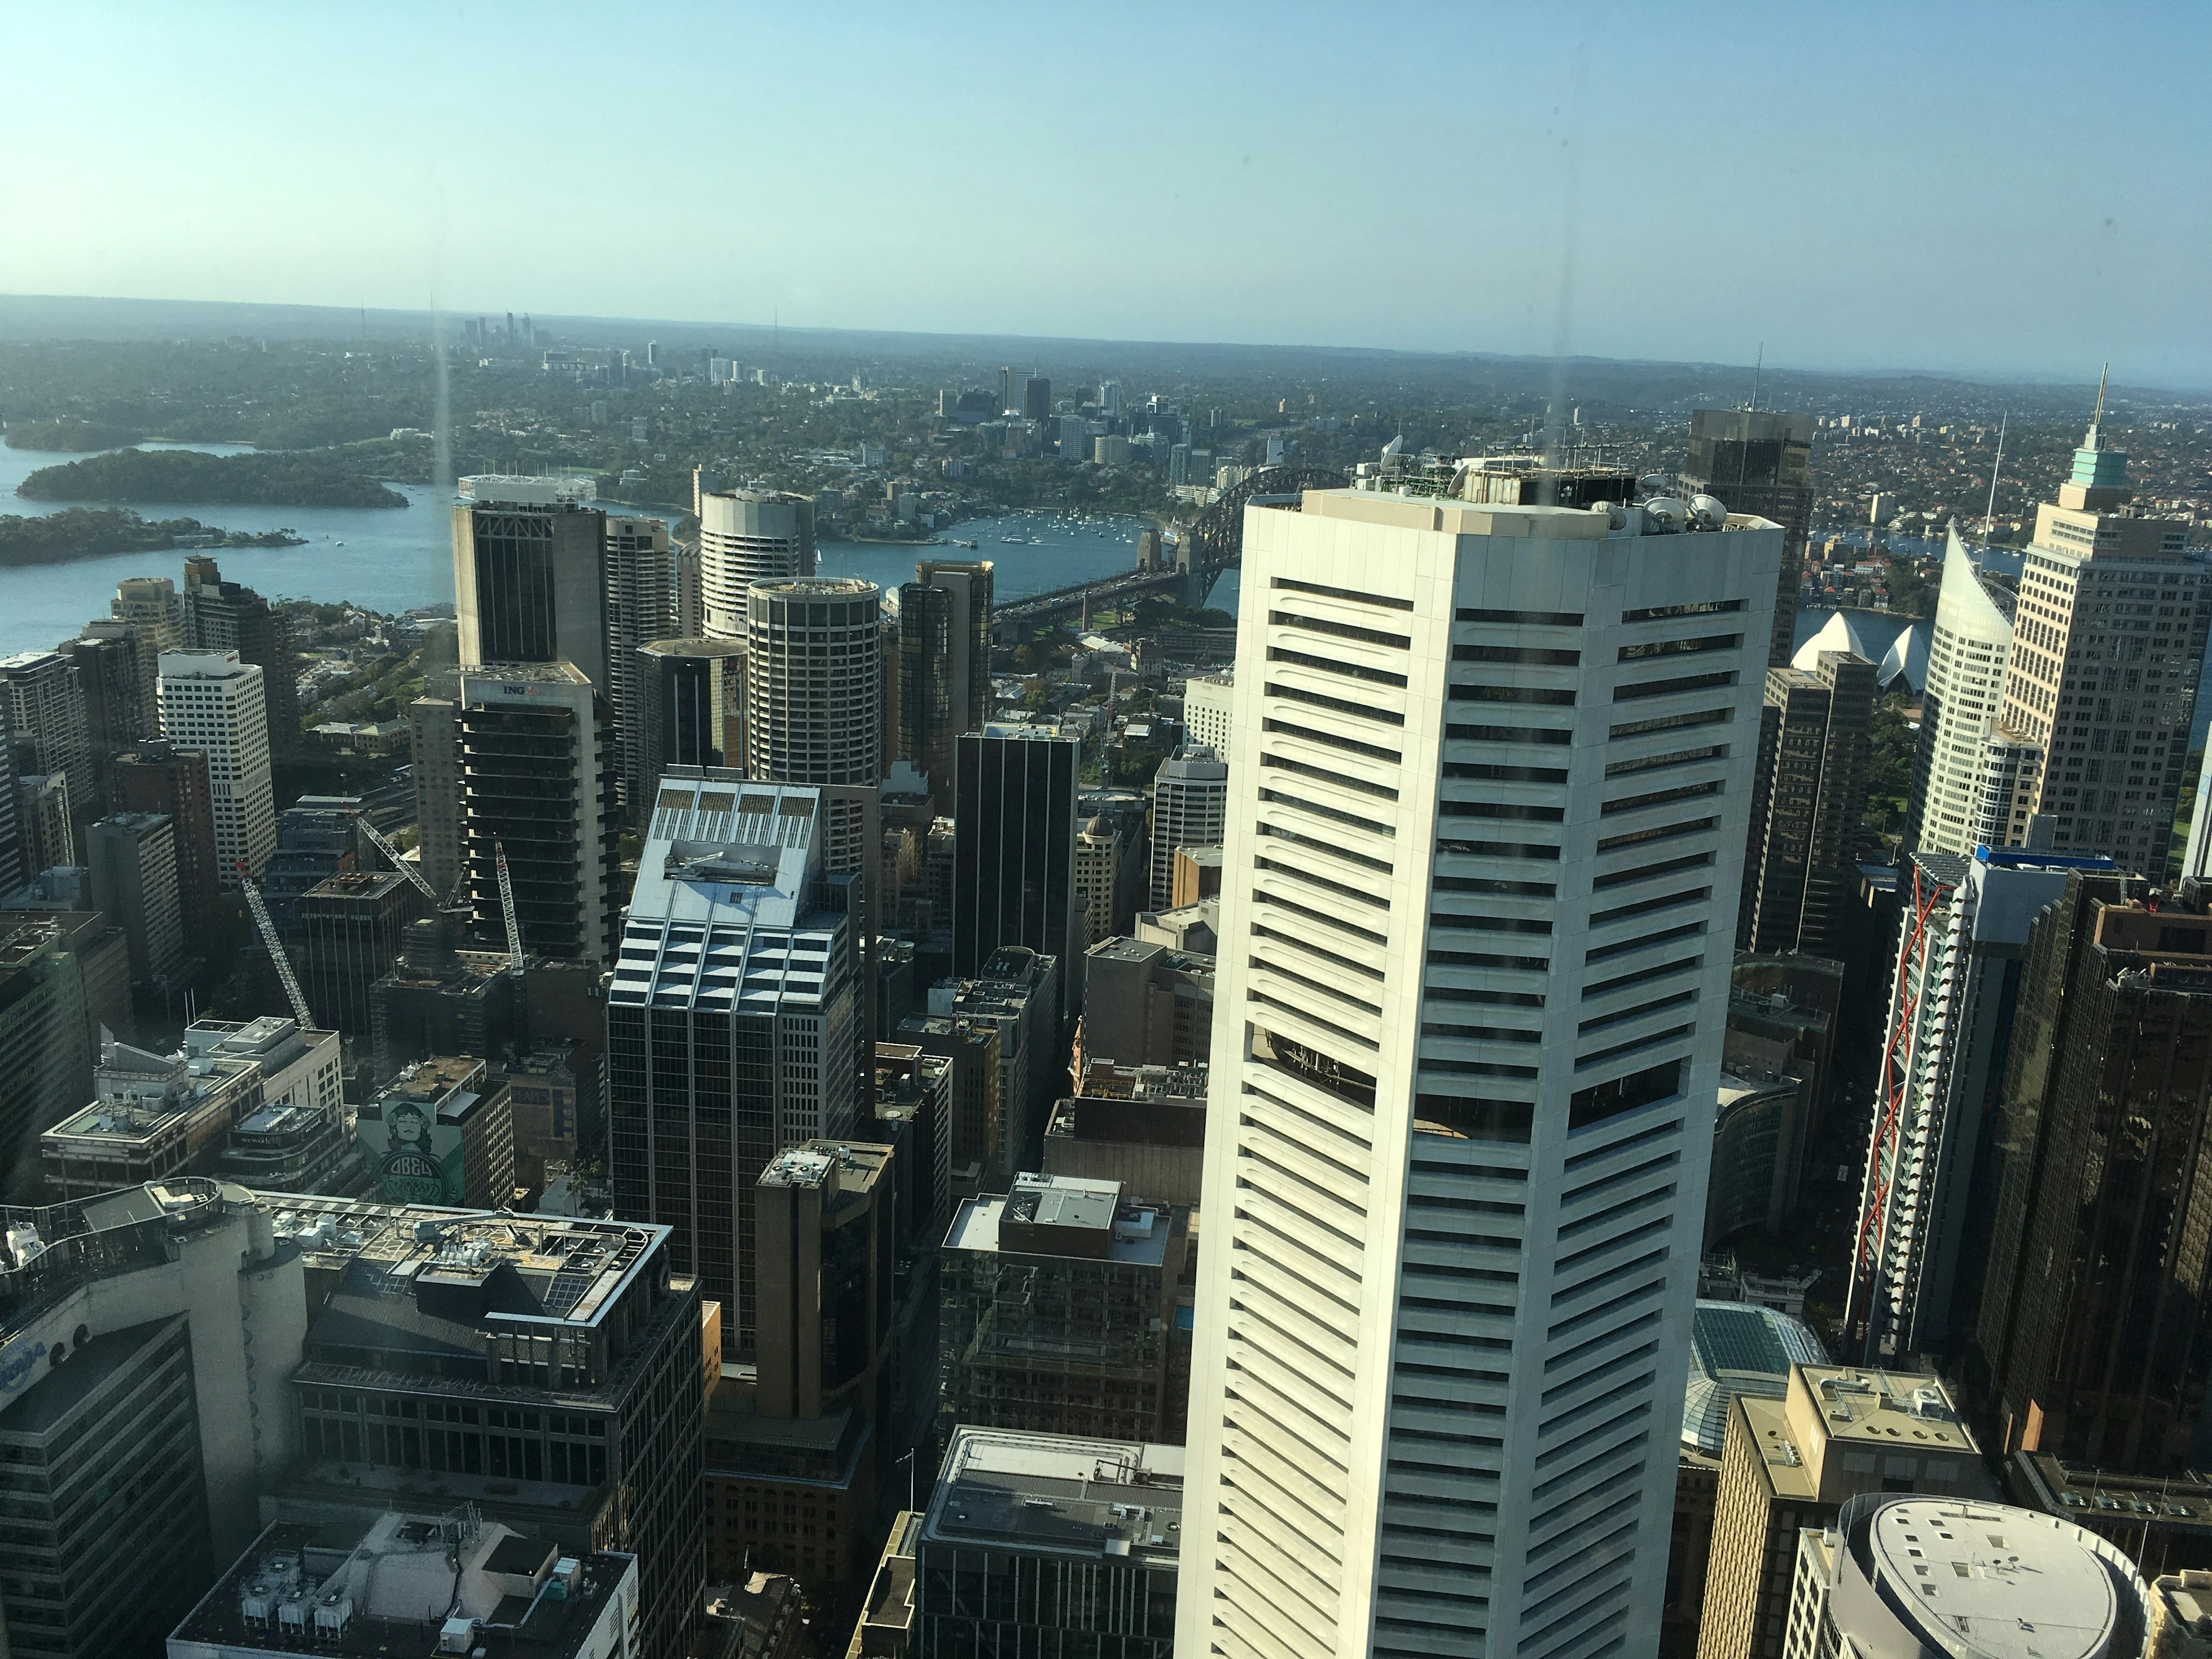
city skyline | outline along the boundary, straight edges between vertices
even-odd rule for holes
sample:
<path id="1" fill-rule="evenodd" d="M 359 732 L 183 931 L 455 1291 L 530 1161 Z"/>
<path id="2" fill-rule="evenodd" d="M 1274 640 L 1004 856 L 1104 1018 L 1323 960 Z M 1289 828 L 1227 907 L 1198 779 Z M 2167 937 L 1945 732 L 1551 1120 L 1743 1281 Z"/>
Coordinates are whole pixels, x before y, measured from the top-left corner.
<path id="1" fill-rule="evenodd" d="M 2189 289 L 2212 227 L 2161 185 L 2208 148 L 2203 118 L 2183 101 L 2136 96 L 2136 71 L 2153 61 L 2185 77 L 2207 49 L 2166 10 L 1863 11 L 1748 33 L 1720 6 L 1694 9 L 1656 38 L 1625 10 L 1582 15 L 1572 29 L 1514 37 L 1483 15 L 1437 11 L 1385 34 L 1312 11 L 1154 15 L 1158 52 L 1119 22 L 971 7 L 927 31 L 884 10 L 848 11 L 826 43 L 801 20 L 663 6 L 619 40 L 599 40 L 586 12 L 483 13 L 455 25 L 422 9 L 302 16 L 279 36 L 218 9 L 185 24 L 137 7 L 21 18 L 21 49 L 55 63 L 97 58 L 117 81 L 108 116 L 72 139 L 74 162 L 18 179 L 21 219 L 46 228 L 0 252 L 0 292 L 447 309 L 459 315 L 529 299 L 541 314 L 659 315 L 769 325 L 1751 362 L 1817 369 L 1895 368 L 2043 375 L 2110 356 L 2123 381 L 2212 386 L 2212 338 Z M 747 230 L 696 258 L 639 265 L 506 233 L 566 211 L 679 230 L 708 200 L 744 202 Z M 482 76 L 542 82 L 583 55 L 609 84 L 648 90 L 657 116 L 650 140 L 610 145 L 561 100 L 501 100 L 499 123 L 483 120 Z M 0 120 L 21 154 L 64 125 L 65 76 L 29 88 Z M 818 63 L 835 77 L 766 76 L 733 127 L 715 79 L 735 61 Z M 1172 246 L 1174 283 L 1127 283 L 1126 259 Z M 2046 118 L 2054 108 L 2127 108 L 2124 130 Z M 1518 181 L 1459 208 L 1452 181 L 1468 174 Z M 1727 199 L 1708 206 L 1685 183 L 1715 174 L 1725 156 Z M 1990 251 L 2033 234 L 2038 258 L 1993 262 Z M 1341 217 L 1340 235 L 1304 234 L 1320 202 Z M 1407 185 L 1432 177 L 1435 204 L 1409 215 Z M 1023 126 L 1063 132 L 1066 143 L 1005 142 Z M 205 155 L 260 155 L 254 169 L 210 168 Z"/>

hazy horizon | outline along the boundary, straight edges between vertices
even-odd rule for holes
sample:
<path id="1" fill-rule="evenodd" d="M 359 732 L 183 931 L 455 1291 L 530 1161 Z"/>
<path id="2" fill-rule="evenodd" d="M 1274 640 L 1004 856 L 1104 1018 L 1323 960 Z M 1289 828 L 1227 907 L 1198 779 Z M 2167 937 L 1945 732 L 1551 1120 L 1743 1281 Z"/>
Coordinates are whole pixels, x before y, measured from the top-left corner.
<path id="1" fill-rule="evenodd" d="M 2147 64 L 2185 87 L 2212 45 L 2179 8 L 1872 7 L 1798 16 L 1690 3 L 1664 15 L 1598 5 L 1539 27 L 1522 11 L 1416 6 L 1375 29 L 1366 17 L 1300 7 L 1125 8 L 1111 16 L 971 4 L 928 15 L 865 5 L 801 15 L 669 4 L 628 13 L 618 34 L 586 8 L 289 12 L 129 5 L 18 15 L 17 61 L 52 64 L 0 109 L 15 166 L 0 291 L 25 295 L 628 319 L 1008 339 L 1128 341 L 1749 365 L 1849 374 L 1923 373 L 2080 382 L 2109 358 L 2116 380 L 2180 389 L 2212 386 L 2212 333 L 2196 289 L 2212 239 L 2202 195 L 2173 189 L 2212 154 L 2202 100 L 2145 94 Z M 102 95 L 89 121 L 75 65 L 98 64 Z"/>

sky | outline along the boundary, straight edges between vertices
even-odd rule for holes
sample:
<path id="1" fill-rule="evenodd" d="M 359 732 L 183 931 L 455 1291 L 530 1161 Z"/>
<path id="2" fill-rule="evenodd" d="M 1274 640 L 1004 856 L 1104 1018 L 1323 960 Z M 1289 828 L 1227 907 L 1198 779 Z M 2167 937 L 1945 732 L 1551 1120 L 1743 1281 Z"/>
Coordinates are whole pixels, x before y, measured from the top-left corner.
<path id="1" fill-rule="evenodd" d="M 13 75 L 0 106 L 0 292 L 343 305 L 1066 337 L 1223 341 L 1699 361 L 2085 379 L 2108 358 L 2124 383 L 2212 389 L 2212 33 L 2200 8 L 2144 5 L 1503 5 L 1099 4 L 529 5 L 0 0 Z"/>

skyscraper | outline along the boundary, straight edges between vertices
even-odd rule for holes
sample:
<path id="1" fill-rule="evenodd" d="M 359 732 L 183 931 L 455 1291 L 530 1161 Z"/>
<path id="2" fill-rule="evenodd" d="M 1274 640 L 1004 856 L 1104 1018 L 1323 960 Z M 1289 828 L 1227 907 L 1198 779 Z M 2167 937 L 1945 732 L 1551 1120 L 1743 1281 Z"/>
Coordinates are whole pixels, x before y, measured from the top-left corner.
<path id="1" fill-rule="evenodd" d="M 143 641 L 143 670 L 149 681 L 157 674 L 157 656 L 179 648 L 185 642 L 182 602 L 173 581 L 166 577 L 125 578 L 118 583 L 110 606 L 112 619 L 130 625 Z"/>
<path id="2" fill-rule="evenodd" d="M 1790 657 L 1813 496 L 1808 468 L 1814 428 L 1809 416 L 1775 411 L 1700 410 L 1693 411 L 1687 456 L 1679 478 L 1684 491 L 1701 491 L 1718 497 L 1733 513 L 1759 515 L 1784 527 L 1784 543 L 1773 612 L 1768 657 L 1769 666 L 1786 665 Z"/>
<path id="3" fill-rule="evenodd" d="M 159 660 L 158 693 L 164 737 L 173 750 L 195 749 L 205 757 L 217 880 L 226 891 L 239 888 L 239 865 L 257 881 L 276 841 L 262 668 L 240 662 L 237 652 L 164 653 Z"/>
<path id="4" fill-rule="evenodd" d="M 164 815 L 125 812 L 100 820 L 87 828 L 86 842 L 94 904 L 125 933 L 134 981 L 147 982 L 172 972 L 183 959 L 184 944 L 175 824 Z"/>
<path id="5" fill-rule="evenodd" d="M 1150 908 L 1156 910 L 1169 908 L 1172 895 L 1174 854 L 1179 846 L 1220 846 L 1224 837 L 1230 783 L 1229 767 L 1210 748 L 1187 744 L 1177 755 L 1161 765 L 1153 781 L 1150 848 L 1151 858 Z"/>
<path id="6" fill-rule="evenodd" d="M 2162 877 L 2212 610 L 2212 579 L 2185 559 L 2188 528 L 2175 520 L 2136 517 L 2126 506 L 2126 458 L 2093 422 L 2057 503 L 2039 506 L 2033 541 L 2027 551 L 1998 723 L 2022 744 L 2007 842 L 2028 844 L 2032 818 L 2045 820 L 2057 851 L 2111 854 L 2124 866 Z"/>
<path id="7" fill-rule="evenodd" d="M 744 708 L 745 650 L 743 640 L 702 638 L 656 640 L 640 648 L 636 667 L 643 724 L 640 737 L 641 752 L 653 766 L 655 777 L 675 766 L 727 767 L 744 771 L 745 751 Z"/>
<path id="8" fill-rule="evenodd" d="M 2013 637 L 2014 592 L 1981 577 L 1954 527 L 1950 529 L 1933 626 L 1905 827 L 1906 848 L 1964 855 L 1981 843 L 1980 823 L 1990 744 L 2000 737 L 1997 719 Z"/>
<path id="9" fill-rule="evenodd" d="M 950 647 L 945 667 L 946 715 L 954 735 L 978 729 L 993 717 L 995 702 L 989 666 L 995 566 L 989 561 L 962 562 L 924 559 L 916 562 L 916 580 L 924 586 L 945 591 L 952 597 L 947 625 Z M 919 754 L 908 754 L 921 766 Z"/>
<path id="10" fill-rule="evenodd" d="M 222 884 L 217 861 L 209 761 L 204 750 L 179 745 L 163 738 L 149 738 L 116 757 L 112 768 L 117 808 L 123 812 L 165 815 L 174 824 L 181 920 L 188 953 L 211 936 Z"/>
<path id="11" fill-rule="evenodd" d="M 746 592 L 746 770 L 762 781 L 846 787 L 824 799 L 823 855 L 831 872 L 862 871 L 874 863 L 873 792 L 882 781 L 882 641 L 880 592 L 872 582 L 847 578 L 757 583 Z"/>
<path id="12" fill-rule="evenodd" d="M 747 588 L 756 581 L 786 582 L 806 580 L 814 574 L 816 546 L 813 503 L 805 496 L 778 492 L 742 489 L 709 492 L 701 495 L 699 544 L 701 605 L 703 633 L 717 637 L 744 638 L 747 631 Z"/>
<path id="13" fill-rule="evenodd" d="M 185 588 L 181 599 L 184 650 L 194 652 L 235 651 L 242 662 L 261 668 L 267 730 L 272 756 L 295 754 L 301 742 L 297 695 L 297 667 L 287 622 L 254 590 L 222 579 L 212 556 L 193 554 L 185 561 Z"/>
<path id="14" fill-rule="evenodd" d="M 154 673 L 141 673 L 141 656 L 136 633 L 121 624 L 96 623 L 88 625 L 85 635 L 58 647 L 76 666 L 85 703 L 87 738 L 90 750 L 94 796 L 88 805 L 104 808 L 111 795 L 109 764 L 113 756 L 155 730 L 153 707 Z"/>
<path id="15" fill-rule="evenodd" d="M 670 1224 L 674 1258 L 724 1310 L 725 1340 L 734 1354 L 751 1354 L 757 1321 L 754 1279 L 755 1184 L 767 1162 L 782 1149 L 817 1138 L 850 1139 L 860 1119 L 861 1018 L 852 912 L 853 881 L 825 871 L 820 793 L 751 784 L 726 771 L 671 774 L 659 782 L 607 1004 L 609 1115 L 616 1212 Z"/>
<path id="16" fill-rule="evenodd" d="M 2018 1012 L 1990 1131 L 1995 1194 L 1977 1328 L 1966 1374 L 2002 1432 L 2002 1451 L 2039 1450 L 2112 1468 L 2160 1472 L 2194 1462 L 2212 1386 L 2212 1202 L 2197 1175 L 2212 1150 L 2202 1102 L 2212 1082 L 2212 917 L 2193 908 L 2146 903 L 2147 881 L 2076 872 L 2062 896 L 2035 920 L 2021 963 Z"/>
<path id="17" fill-rule="evenodd" d="M 1051 413 L 1051 380 L 1047 377 L 1033 374 L 1025 379 L 1023 385 L 1021 410 L 1024 418 L 1036 421 L 1046 420 Z"/>
<path id="18" fill-rule="evenodd" d="M 649 642 L 667 636 L 676 623 L 668 525 L 659 518 L 611 516 L 605 522 L 605 543 L 607 634 L 607 677 L 605 688 L 617 717 L 624 805 L 634 817 L 642 810 L 643 799 L 660 774 L 658 763 L 647 754 L 643 735 L 647 720 L 644 684 L 635 654 Z"/>
<path id="19" fill-rule="evenodd" d="M 1058 726 L 990 725 L 957 741 L 953 902 L 953 973 L 975 976 L 1003 945 L 1018 945 L 1057 958 L 1061 965 L 1060 1018 L 1068 1021 L 1081 1006 L 1085 921 L 1076 907 L 1073 869 L 1080 744 Z"/>
<path id="20" fill-rule="evenodd" d="M 933 796 L 951 797 L 955 740 L 963 728 L 955 725 L 952 714 L 951 676 L 953 596 L 948 590 L 917 581 L 902 585 L 899 591 L 898 693 L 898 753 L 931 781 Z"/>
<path id="21" fill-rule="evenodd" d="M 1790 951 L 1831 957 L 1842 955 L 1850 836 L 1864 810 L 1870 753 L 1869 734 L 1875 695 L 1875 665 L 1850 653 L 1822 652 L 1811 673 L 1787 665 L 1768 669 L 1737 936 L 1738 947 L 1765 954 Z"/>
<path id="22" fill-rule="evenodd" d="M 494 664 L 570 662 L 603 694 L 611 693 L 609 578 L 605 565 L 606 514 L 564 500 L 528 504 L 491 501 L 459 501 L 453 509 L 454 573 L 459 664 L 471 668 Z"/>
<path id="23" fill-rule="evenodd" d="M 1720 531 L 1668 535 L 1638 507 L 1505 507 L 1315 489 L 1298 511 L 1247 508 L 1236 711 L 1256 751 L 1239 763 L 1224 846 L 1224 941 L 1212 1066 L 1216 1097 L 1237 1102 L 1208 1124 L 1177 1650 L 1196 1654 L 1542 1653 L 1658 1627 L 1676 1462 L 1647 1443 L 1681 1401 L 1730 964 L 1727 948 L 1747 817 L 1753 727 L 1784 532 L 1756 519 Z"/>
<path id="24" fill-rule="evenodd" d="M 2110 861 L 1982 848 L 1972 858 L 1925 849 L 1911 858 L 1904 920 L 1893 960 L 1874 1127 L 1863 1181 L 1851 1279 L 1846 1288 L 1845 1357 L 1878 1363 L 1886 1356 L 1942 1352 L 1971 1329 L 1987 1237 L 1971 1215 L 1977 1167 L 1988 1162 L 1983 1120 L 2002 1079 L 2018 1004 L 2021 954 L 2037 915 L 2062 896 L 2074 872 L 2114 873 Z"/>
<path id="25" fill-rule="evenodd" d="M 615 887 L 618 820 L 616 804 L 616 756 L 610 707 L 579 667 L 565 661 L 495 665 L 462 672 L 457 715 L 462 746 L 462 875 L 474 915 L 473 931 L 479 945 L 499 951 L 507 945 L 497 860 L 503 848 L 521 939 L 526 951 L 554 957 L 608 963 L 619 934 L 619 907 Z"/>
<path id="26" fill-rule="evenodd" d="M 459 678 L 448 672 L 434 692 L 435 678 L 426 681 L 425 694 L 410 704 L 410 775 L 416 811 L 418 865 L 424 878 L 441 896 L 452 894 L 461 872 L 462 819 L 462 756 L 457 696 Z"/>
<path id="27" fill-rule="evenodd" d="M 15 772 L 65 777 L 74 818 L 86 823 L 100 815 L 100 793 L 95 783 L 85 695 L 81 675 L 72 658 L 59 652 L 26 652 L 0 659 L 0 689 L 9 700 Z"/>

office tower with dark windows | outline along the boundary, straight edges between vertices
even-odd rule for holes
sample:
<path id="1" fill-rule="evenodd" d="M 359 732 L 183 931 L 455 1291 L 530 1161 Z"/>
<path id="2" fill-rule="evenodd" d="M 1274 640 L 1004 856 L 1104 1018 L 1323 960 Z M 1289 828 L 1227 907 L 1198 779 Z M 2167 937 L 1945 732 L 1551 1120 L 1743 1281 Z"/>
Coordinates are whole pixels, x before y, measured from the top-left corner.
<path id="1" fill-rule="evenodd" d="M 261 668 L 266 726 L 272 755 L 290 756 L 300 749 L 301 731 L 297 696 L 297 664 L 292 650 L 289 623 L 256 591 L 222 578 L 215 558 L 196 554 L 185 559 L 182 606 L 184 651 L 236 653 L 240 661 Z"/>
<path id="2" fill-rule="evenodd" d="M 882 637 L 880 592 L 873 583 L 848 578 L 755 584 L 746 592 L 746 770 L 760 781 L 824 787 L 823 858 L 831 872 L 861 872 L 873 858 L 876 792 L 882 781 Z"/>
<path id="3" fill-rule="evenodd" d="M 995 571 L 991 561 L 963 562 L 926 559 L 916 562 L 916 582 L 951 595 L 951 610 L 945 623 L 950 648 L 943 665 L 946 717 L 953 735 L 977 730 L 994 717 L 994 698 L 989 666 Z M 908 756 L 927 772 L 917 751 L 909 750 Z"/>
<path id="4" fill-rule="evenodd" d="M 1759 516 L 1781 526 L 1785 534 L 1768 652 L 1769 666 L 1786 665 L 1792 655 L 1796 616 L 1813 501 L 1809 465 L 1814 421 L 1808 415 L 1767 410 L 1694 410 L 1686 457 L 1678 479 L 1683 493 L 1703 492 L 1720 499 L 1731 513 Z"/>
<path id="5" fill-rule="evenodd" d="M 52 651 L 20 653 L 0 659 L 0 691 L 7 698 L 14 752 L 11 774 L 64 777 L 73 818 L 80 827 L 101 815 L 88 722 L 86 697 L 79 669 L 70 655 Z"/>
<path id="6" fill-rule="evenodd" d="M 2038 1451 L 2118 1471 L 2165 1473 L 2198 1464 L 2203 1416 L 2212 1399 L 2212 1204 L 2197 1174 L 2212 1152 L 2201 1103 L 2212 1083 L 2212 926 L 2197 889 L 2162 904 L 2143 879 L 2077 871 L 2028 933 L 2004 1073 L 1988 1129 L 1993 1197 L 1987 1224 L 1987 1261 L 1966 1376 L 2001 1431 L 2003 1452 Z"/>
<path id="7" fill-rule="evenodd" d="M 617 716 L 625 805 L 634 815 L 643 810 L 643 800 L 659 775 L 660 765 L 648 754 L 642 737 L 647 722 L 646 702 L 647 686 L 640 672 L 636 653 L 650 642 L 667 636 L 676 623 L 668 526 L 662 519 L 611 515 L 605 523 L 604 547 L 607 644 L 607 694 Z"/>
<path id="8" fill-rule="evenodd" d="M 1211 748 L 1186 744 L 1176 756 L 1161 765 L 1153 781 L 1150 835 L 1150 909 L 1170 908 L 1172 894 L 1175 851 L 1183 846 L 1221 846 L 1231 786 L 1229 766 Z"/>
<path id="9" fill-rule="evenodd" d="M 1252 738 L 1230 787 L 1212 1077 L 1215 1099 L 1205 1158 L 1206 1248 L 1198 1267 L 1178 1651 L 1287 1656 L 1595 1651 L 1658 1627 L 1677 1458 L 1652 1432 L 1682 1401 L 1759 705 L 1784 530 L 1759 518 L 1652 510 L 1615 498 L 1571 507 L 1309 489 L 1299 510 L 1246 508 L 1234 727 Z"/>
<path id="10" fill-rule="evenodd" d="M 302 894 L 298 905 L 301 945 L 297 969 L 318 1021 L 353 1038 L 369 1039 L 374 1033 L 371 987 L 391 972 L 404 950 L 405 930 L 426 908 L 421 895 L 406 876 L 391 871 L 348 871 L 327 877 Z"/>
<path id="11" fill-rule="evenodd" d="M 957 744 L 953 902 L 953 973 L 962 976 L 976 976 L 1003 945 L 1021 945 L 1061 963 L 1059 1018 L 1070 1022 L 1082 1006 L 1083 917 L 1076 908 L 1073 870 L 1081 743 L 1059 726 L 992 725 L 959 738 Z"/>
<path id="12" fill-rule="evenodd" d="M 931 781 L 933 795 L 951 802 L 954 743 L 963 727 L 954 724 L 952 676 L 954 596 L 950 590 L 917 581 L 902 585 L 899 590 L 897 679 L 898 752 Z"/>
<path id="13" fill-rule="evenodd" d="M 771 491 L 738 489 L 706 492 L 700 497 L 699 556 L 702 632 L 716 637 L 742 639 L 747 637 L 747 590 L 754 582 L 802 582 L 815 574 L 816 552 L 814 503 L 806 496 Z"/>
<path id="14" fill-rule="evenodd" d="M 674 1258 L 722 1308 L 725 1340 L 733 1353 L 750 1358 L 755 1346 L 754 1182 L 779 1151 L 813 1139 L 849 1139 L 862 1119 L 862 1009 L 852 915 L 855 880 L 825 870 L 820 792 L 757 784 L 722 771 L 669 774 L 659 786 L 606 1004 L 609 1119 L 616 1211 L 672 1226 Z"/>
<path id="15" fill-rule="evenodd" d="M 620 927 L 615 866 L 619 826 L 616 801 L 617 756 L 610 705 L 580 669 L 565 662 L 495 665 L 462 673 L 457 718 L 462 744 L 463 874 L 477 943 L 495 950 L 507 945 L 498 862 L 503 850 L 522 946 L 528 954 L 606 963 Z"/>
<path id="16" fill-rule="evenodd" d="M 125 933 L 134 982 L 151 984 L 164 980 L 179 967 L 185 955 L 174 821 L 158 814 L 118 813 L 91 824 L 85 833 L 93 903 Z"/>
<path id="17" fill-rule="evenodd" d="M 115 757 L 111 769 L 116 806 L 120 812 L 164 816 L 174 825 L 180 913 L 187 951 L 196 955 L 215 927 L 221 888 L 217 862 L 208 758 L 205 750 L 179 746 L 162 738 L 149 738 Z"/>
<path id="18" fill-rule="evenodd" d="M 246 876 L 258 881 L 276 841 L 262 668 L 242 662 L 234 651 L 165 654 L 160 659 L 159 697 L 164 737 L 173 752 L 195 749 L 204 757 L 217 878 L 222 890 L 237 891 L 241 865 Z"/>
<path id="19" fill-rule="evenodd" d="M 457 677 L 448 674 L 437 693 L 417 697 L 410 704 L 410 775 L 416 811 L 417 860 L 423 877 L 441 896 L 452 894 L 461 873 L 462 818 L 462 762 Z"/>
<path id="20" fill-rule="evenodd" d="M 1023 381 L 1021 411 L 1026 420 L 1042 421 L 1050 417 L 1052 404 L 1051 382 L 1048 377 L 1033 374 Z"/>
<path id="21" fill-rule="evenodd" d="M 743 640 L 702 637 L 653 640 L 640 648 L 635 666 L 642 714 L 640 750 L 653 764 L 654 779 L 671 767 L 724 767 L 744 770 L 745 741 L 744 710 L 745 649 Z"/>
<path id="22" fill-rule="evenodd" d="M 606 514 L 564 501 L 528 504 L 479 501 L 459 502 L 452 509 L 459 662 L 468 668 L 501 664 L 572 663 L 603 696 L 610 693 L 610 576 L 605 568 Z"/>
<path id="23" fill-rule="evenodd" d="M 106 808 L 112 794 L 110 763 L 113 756 L 155 731 L 153 672 L 141 673 L 141 655 L 136 636 L 118 625 L 94 623 L 92 628 L 112 627 L 114 634 L 95 637 L 88 628 L 86 636 L 65 642 L 58 649 L 76 666 L 84 703 L 93 794 L 83 803 L 88 820 Z"/>
<path id="24" fill-rule="evenodd" d="M 1854 874 L 1850 837 L 1865 809 L 1870 728 L 1876 693 L 1875 665 L 1850 653 L 1822 652 L 1813 672 L 1785 665 L 1767 670 L 1737 935 L 1739 947 L 1763 954 L 1792 951 L 1829 957 L 1842 956 Z"/>
<path id="25" fill-rule="evenodd" d="M 2009 822 L 1995 811 L 2008 845 L 2047 845 L 2058 851 L 2112 854 L 2122 866 L 2162 878 L 2188 750 L 2212 606 L 2212 574 L 2187 556 L 2188 526 L 2174 520 L 2140 516 L 2129 504 L 2125 456 L 2094 423 L 2078 448 L 2057 503 L 2038 506 L 2033 538 L 2025 554 L 1998 723 L 2017 743 Z"/>

